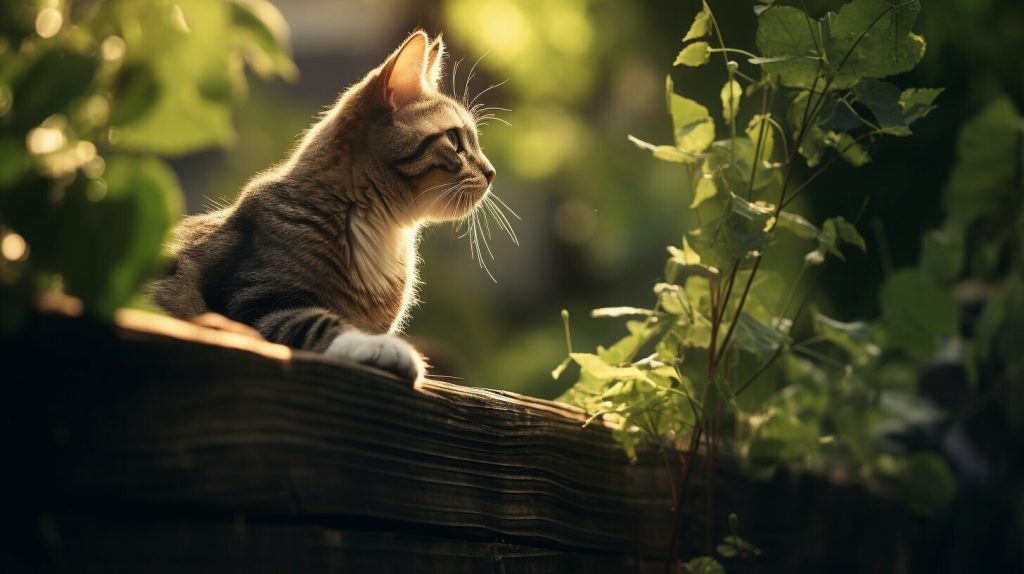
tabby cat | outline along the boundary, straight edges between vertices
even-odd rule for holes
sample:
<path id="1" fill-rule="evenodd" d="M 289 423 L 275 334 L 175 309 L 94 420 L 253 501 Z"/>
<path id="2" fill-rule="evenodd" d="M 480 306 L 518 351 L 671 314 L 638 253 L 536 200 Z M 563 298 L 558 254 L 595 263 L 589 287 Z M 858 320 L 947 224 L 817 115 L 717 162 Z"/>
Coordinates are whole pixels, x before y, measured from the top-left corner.
<path id="1" fill-rule="evenodd" d="M 308 131 L 286 161 L 251 180 L 231 206 L 184 219 L 175 231 L 171 250 L 175 261 L 170 274 L 151 285 L 152 301 L 174 316 L 185 318 L 213 311 L 253 327 L 269 340 L 386 369 L 412 381 L 424 376 L 424 361 L 412 346 L 393 334 L 399 331 L 415 298 L 418 231 L 424 224 L 465 218 L 487 194 L 496 171 L 480 149 L 474 115 L 458 100 L 439 91 L 445 48 L 440 36 L 431 41 L 423 31 L 416 31 L 381 65 L 340 95 L 337 103 Z"/>

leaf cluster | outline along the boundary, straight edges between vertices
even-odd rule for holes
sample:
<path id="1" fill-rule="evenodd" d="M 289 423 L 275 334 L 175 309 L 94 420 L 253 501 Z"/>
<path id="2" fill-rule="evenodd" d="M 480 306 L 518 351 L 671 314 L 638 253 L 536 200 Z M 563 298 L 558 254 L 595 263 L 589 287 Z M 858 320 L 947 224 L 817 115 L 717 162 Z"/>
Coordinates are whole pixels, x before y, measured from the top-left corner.
<path id="1" fill-rule="evenodd" d="M 0 2 L 0 181 L 0 239 L 5 247 L 0 263 L 4 327 L 13 329 L 35 291 L 57 288 L 82 299 L 87 313 L 104 319 L 132 299 L 161 264 L 161 249 L 165 236 L 182 212 L 181 192 L 174 173 L 158 156 L 179 154 L 232 143 L 231 110 L 247 95 L 246 65 L 263 77 L 295 78 L 297 71 L 288 52 L 288 30 L 281 15 L 268 0 L 210 0 L 74 2 L 70 1 Z"/>
<path id="2" fill-rule="evenodd" d="M 835 12 L 816 19 L 795 7 L 766 2 L 755 7 L 757 55 L 729 47 L 707 1 L 685 35 L 675 66 L 704 66 L 721 59 L 725 78 L 717 111 L 677 93 L 670 77 L 666 82 L 666 102 L 672 129 L 671 143 L 655 144 L 630 136 L 632 142 L 658 159 L 679 164 L 698 224 L 670 247 L 662 279 L 653 288 L 654 304 L 648 308 L 620 307 L 595 310 L 594 317 L 627 317 L 627 336 L 593 354 L 572 352 L 567 360 L 580 366 L 579 380 L 561 399 L 618 424 L 617 435 L 631 457 L 645 440 L 671 441 L 684 450 L 723 444 L 752 471 L 759 472 L 785 464 L 899 484 L 930 484 L 932 488 L 903 489 L 913 509 L 932 513 L 952 494 L 950 469 L 933 453 L 911 451 L 893 437 L 910 427 L 934 423 L 943 415 L 916 392 L 914 363 L 956 335 L 957 309 L 949 306 L 949 292 L 922 279 L 918 270 L 895 275 L 881 292 L 883 316 L 879 322 L 842 322 L 813 311 L 802 319 L 818 273 L 830 259 L 843 259 L 850 248 L 867 251 L 855 223 L 837 215 L 816 223 L 788 208 L 795 197 L 813 188 L 814 179 L 841 159 L 855 168 L 868 164 L 871 145 L 880 137 L 910 137 L 912 124 L 930 114 L 941 89 L 899 88 L 884 79 L 912 69 L 925 54 L 925 40 L 911 30 L 921 5 L 915 0 L 896 3 L 885 0 L 853 0 Z M 765 255 L 780 239 L 780 231 L 808 245 L 796 277 L 784 277 L 761 267 Z M 934 253 L 936 268 L 956 267 Z M 809 173 L 800 182 L 796 167 Z"/>

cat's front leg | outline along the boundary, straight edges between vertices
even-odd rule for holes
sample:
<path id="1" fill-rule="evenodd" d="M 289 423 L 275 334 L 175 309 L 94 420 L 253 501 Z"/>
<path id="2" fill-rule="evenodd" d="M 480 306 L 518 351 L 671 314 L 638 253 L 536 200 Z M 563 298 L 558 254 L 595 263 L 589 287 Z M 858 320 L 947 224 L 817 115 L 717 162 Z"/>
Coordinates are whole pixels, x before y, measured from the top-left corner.
<path id="1" fill-rule="evenodd" d="M 354 328 L 338 315 L 322 307 L 311 306 L 307 307 L 276 309 L 263 315 L 252 324 L 268 340 L 299 348 L 318 352 L 385 370 L 412 382 L 419 382 L 425 375 L 425 361 L 409 343 L 393 335 L 371 335 Z M 252 297 L 251 301 L 261 301 Z"/>
<path id="2" fill-rule="evenodd" d="M 392 335 L 370 335 L 354 329 L 350 329 L 335 337 L 323 354 L 343 358 L 359 363 L 375 367 L 395 374 L 407 380 L 418 382 L 425 376 L 425 365 L 422 357 L 412 345 L 400 338 Z"/>

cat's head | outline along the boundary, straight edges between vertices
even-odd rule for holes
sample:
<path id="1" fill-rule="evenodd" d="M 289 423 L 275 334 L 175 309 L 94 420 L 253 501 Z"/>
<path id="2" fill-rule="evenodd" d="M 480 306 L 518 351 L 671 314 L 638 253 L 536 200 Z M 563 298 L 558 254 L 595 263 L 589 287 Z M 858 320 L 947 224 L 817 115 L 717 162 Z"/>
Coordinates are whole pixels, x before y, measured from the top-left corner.
<path id="1" fill-rule="evenodd" d="M 406 210 L 418 219 L 430 221 L 444 221 L 461 218 L 469 214 L 486 194 L 495 176 L 495 169 L 481 150 L 475 117 L 460 100 L 443 93 L 440 88 L 445 48 L 440 36 L 431 41 L 423 31 L 417 31 L 410 35 L 391 56 L 358 85 L 358 104 L 369 119 L 365 134 L 366 150 L 399 191 Z"/>

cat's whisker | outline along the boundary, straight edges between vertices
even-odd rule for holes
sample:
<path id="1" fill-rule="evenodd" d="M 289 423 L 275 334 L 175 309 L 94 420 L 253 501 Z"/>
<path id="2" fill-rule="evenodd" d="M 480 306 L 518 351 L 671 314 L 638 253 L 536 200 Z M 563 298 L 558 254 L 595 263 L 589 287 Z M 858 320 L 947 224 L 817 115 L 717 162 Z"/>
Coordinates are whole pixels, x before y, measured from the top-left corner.
<path id="1" fill-rule="evenodd" d="M 489 233 L 489 229 L 486 228 L 487 224 L 487 219 L 481 212 L 481 217 L 478 218 L 478 221 L 483 219 L 483 223 L 478 223 L 478 227 L 480 228 L 480 238 L 491 260 L 494 260 L 494 256 L 489 246 L 488 240 L 490 239 Z"/>
<path id="2" fill-rule="evenodd" d="M 462 99 L 463 104 L 467 107 L 471 107 L 468 103 L 468 90 L 469 84 L 475 75 L 475 71 L 478 65 L 490 52 L 486 52 L 478 58 L 471 68 L 468 76 L 465 82 Z"/>
<path id="3" fill-rule="evenodd" d="M 512 110 L 507 108 L 494 106 L 488 106 L 484 107 L 477 108 L 481 111 L 497 111 L 512 112 Z"/>
<path id="4" fill-rule="evenodd" d="M 503 81 L 495 84 L 491 84 L 490 86 L 480 92 L 469 102 L 469 106 L 471 107 L 476 103 L 479 98 L 491 90 L 499 87 L 510 81 L 507 79 Z"/>
<path id="5" fill-rule="evenodd" d="M 484 206 L 485 205 L 495 219 L 497 225 L 508 234 L 513 243 L 518 246 L 519 242 L 518 238 L 508 219 L 496 204 L 491 199 L 491 193 L 485 200 Z"/>
<path id="6" fill-rule="evenodd" d="M 507 121 L 499 117 L 495 116 L 492 118 L 488 118 L 502 123 L 503 124 L 511 128 L 511 124 Z"/>
<path id="7" fill-rule="evenodd" d="M 456 82 L 457 72 L 459 66 L 463 59 L 461 58 L 455 62 L 453 66 L 452 76 L 451 81 L 452 92 L 452 96 L 455 97 L 457 93 Z"/>
<path id="8" fill-rule="evenodd" d="M 522 221 L 522 218 L 513 210 L 498 196 L 492 191 L 490 195 L 495 200 L 499 203 L 498 204 L 514 216 L 518 220 Z"/>

